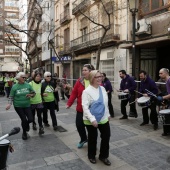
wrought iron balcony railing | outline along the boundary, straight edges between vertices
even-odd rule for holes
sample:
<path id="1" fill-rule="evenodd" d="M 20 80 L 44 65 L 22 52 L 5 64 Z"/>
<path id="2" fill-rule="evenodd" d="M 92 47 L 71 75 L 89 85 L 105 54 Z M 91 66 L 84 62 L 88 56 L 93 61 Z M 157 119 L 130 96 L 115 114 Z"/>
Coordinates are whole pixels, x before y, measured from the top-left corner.
<path id="1" fill-rule="evenodd" d="M 73 5 L 72 14 L 74 15 L 80 11 L 78 10 L 83 10 L 85 8 L 90 4 L 90 0 L 78 0 L 74 1 L 72 5 Z"/>
<path id="2" fill-rule="evenodd" d="M 69 54 L 71 51 L 70 43 L 64 43 L 64 44 L 60 46 L 59 50 L 58 54 L 59 52 L 59 55 Z"/>
<path id="3" fill-rule="evenodd" d="M 64 23 L 65 22 L 70 20 L 70 11 L 71 10 L 68 9 L 64 10 L 64 12 L 60 14 L 60 24 Z"/>
<path id="4" fill-rule="evenodd" d="M 99 29 L 98 29 L 94 31 L 87 34 L 81 36 L 71 41 L 71 47 L 73 50 L 77 50 L 85 48 L 92 46 L 95 46 L 99 44 L 103 33 L 103 29 L 101 28 Z M 120 34 L 114 34 L 112 30 L 109 30 L 106 35 L 103 42 L 105 42 L 116 41 L 120 40 Z"/>

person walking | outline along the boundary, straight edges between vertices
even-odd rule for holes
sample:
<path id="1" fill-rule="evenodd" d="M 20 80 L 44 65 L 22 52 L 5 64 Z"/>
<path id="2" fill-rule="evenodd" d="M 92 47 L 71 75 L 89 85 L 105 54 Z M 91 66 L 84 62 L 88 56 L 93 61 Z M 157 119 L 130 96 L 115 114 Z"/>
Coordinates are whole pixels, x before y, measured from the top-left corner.
<path id="1" fill-rule="evenodd" d="M 66 108 L 70 108 L 76 99 L 77 99 L 77 103 L 76 110 L 77 111 L 76 118 L 76 124 L 77 130 L 79 134 L 80 138 L 80 141 L 77 146 L 78 148 L 82 148 L 85 143 L 87 142 L 87 138 L 85 126 L 83 122 L 83 116 L 82 99 L 82 93 L 84 89 L 88 87 L 89 83 L 89 74 L 93 69 L 94 71 L 94 66 L 90 64 L 86 64 L 83 66 L 82 73 L 82 77 L 78 79 L 75 85 L 74 86 L 71 94 L 68 101 L 67 100 Z"/>
<path id="2" fill-rule="evenodd" d="M 94 164 L 96 163 L 96 157 L 95 159 L 96 153 L 97 145 L 97 141 L 98 133 L 97 131 L 99 128 L 101 140 L 100 149 L 99 160 L 100 160 L 106 165 L 110 166 L 111 164 L 112 163 L 108 160 L 109 154 L 109 150 L 110 130 L 110 126 L 109 124 L 110 116 L 108 108 L 108 95 L 104 87 L 100 86 L 102 79 L 101 73 L 97 70 L 94 70 L 90 72 L 89 77 L 90 84 L 83 92 L 82 96 L 83 116 L 84 123 L 86 126 L 88 133 L 88 157 L 90 162 Z"/>
<path id="3" fill-rule="evenodd" d="M 8 103 L 10 103 L 6 106 L 6 110 L 9 110 L 12 104 L 13 103 L 15 111 L 16 111 L 19 116 L 21 120 L 21 124 L 23 131 L 22 138 L 23 140 L 27 140 L 28 136 L 27 132 L 28 132 L 30 128 L 29 129 L 29 124 L 32 123 L 33 120 L 32 115 L 30 104 L 30 98 L 34 97 L 35 96 L 35 92 L 31 86 L 31 85 L 25 82 L 26 78 L 26 76 L 24 72 L 19 72 L 16 76 L 16 78 L 18 81 L 19 82 L 13 85 L 9 96 Z"/>
<path id="4" fill-rule="evenodd" d="M 119 91 L 126 93 L 130 94 L 129 95 L 129 98 L 122 100 L 121 101 L 121 112 L 123 116 L 119 119 L 128 119 L 128 116 L 126 111 L 126 107 L 128 102 L 133 104 L 130 104 L 130 108 L 129 117 L 133 117 L 137 118 L 138 116 L 136 108 L 136 103 L 134 102 L 135 100 L 135 94 L 134 90 L 135 90 L 137 86 L 135 81 L 133 77 L 130 77 L 128 74 L 127 75 L 125 70 L 120 70 L 119 73 L 120 78 L 122 79 L 120 85 L 120 89 Z"/>
<path id="5" fill-rule="evenodd" d="M 141 126 L 145 126 L 143 125 L 149 124 L 149 118 L 148 109 L 152 110 L 151 111 L 150 116 L 150 120 L 153 125 L 154 130 L 157 130 L 158 128 L 158 118 L 156 108 L 156 101 L 154 100 L 155 98 L 149 93 L 147 92 L 149 91 L 155 95 L 157 95 L 158 91 L 158 89 L 155 82 L 147 75 L 146 71 L 142 70 L 139 72 L 139 76 L 141 81 L 140 85 L 139 92 L 143 94 L 139 96 L 150 97 L 150 101 L 151 105 L 146 107 L 143 107 L 142 110 L 143 118 L 143 122 L 139 125 Z"/>
<path id="6" fill-rule="evenodd" d="M 157 97 L 157 100 L 160 102 L 158 103 L 162 103 L 164 100 L 168 100 L 168 103 L 167 108 L 170 109 L 170 101 L 169 103 L 170 95 L 170 82 L 169 69 L 165 68 L 161 68 L 163 69 L 160 69 L 159 74 L 160 78 L 164 81 L 166 82 L 166 86 L 167 92 L 168 94 L 162 96 L 162 95 Z M 165 120 L 164 120 L 166 124 L 163 124 L 163 131 L 162 136 L 168 136 L 166 135 L 170 134 L 170 116 L 169 114 L 164 116 Z"/>
<path id="7" fill-rule="evenodd" d="M 10 80 L 9 74 L 6 74 L 5 78 L 4 79 L 5 87 L 6 97 L 8 98 L 10 93 L 11 87 L 10 86 L 10 82 L 9 84 Z"/>
<path id="8" fill-rule="evenodd" d="M 112 118 L 113 116 L 114 118 L 114 112 L 112 102 L 112 90 L 113 92 L 112 86 L 110 80 L 106 77 L 106 73 L 102 73 L 101 76 L 102 74 L 102 86 L 105 88 L 108 95 L 108 102 L 109 112 Z"/>
<path id="9" fill-rule="evenodd" d="M 34 112 L 38 112 L 37 113 L 39 128 L 39 133 L 40 135 L 44 134 L 44 128 L 42 122 L 42 118 L 43 106 L 41 92 L 41 86 L 42 86 L 41 82 L 42 74 L 38 72 L 36 72 L 35 71 L 34 76 L 32 80 L 29 84 L 31 85 L 33 89 L 36 93 L 36 95 L 32 98 L 30 99 L 31 107 L 33 118 L 33 130 L 37 130 L 35 119 L 35 115 L 36 113 Z"/>
<path id="10" fill-rule="evenodd" d="M 49 72 L 45 72 L 44 75 L 44 80 L 45 80 L 42 84 L 41 93 L 43 97 L 43 102 L 44 106 L 43 111 L 43 122 L 46 127 L 49 127 L 50 126 L 48 122 L 48 119 L 47 110 L 50 110 L 50 115 L 52 120 L 53 128 L 56 132 L 57 128 L 57 120 L 55 112 L 56 106 L 57 103 L 58 105 L 59 97 L 58 99 L 58 94 L 57 87 L 55 87 L 53 82 L 51 80 L 51 73 Z"/>

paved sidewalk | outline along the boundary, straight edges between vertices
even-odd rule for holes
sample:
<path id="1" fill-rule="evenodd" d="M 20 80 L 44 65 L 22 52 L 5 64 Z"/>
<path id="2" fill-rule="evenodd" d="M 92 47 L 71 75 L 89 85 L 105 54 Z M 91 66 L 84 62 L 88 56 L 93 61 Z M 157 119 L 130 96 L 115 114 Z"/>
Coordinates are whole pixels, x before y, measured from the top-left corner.
<path id="1" fill-rule="evenodd" d="M 9 137 L 15 149 L 14 153 L 9 153 L 8 162 L 8 170 L 27 170 L 29 169 L 44 170 L 101 170 L 105 169 L 112 170 L 170 170 L 170 136 L 166 137 L 162 137 L 162 124 L 159 122 L 159 129 L 155 132 L 151 124 L 142 127 L 138 125 L 142 122 L 141 112 L 141 108 L 137 108 L 139 116 L 138 118 L 130 118 L 127 120 L 119 120 L 120 115 L 120 102 L 115 95 L 113 98 L 113 102 L 115 113 L 115 118 L 112 118 L 110 122 L 111 129 L 110 150 L 110 155 L 109 159 L 113 165 L 109 166 L 106 166 L 98 159 L 99 149 L 96 156 L 97 160 L 97 164 L 91 164 L 87 157 L 87 145 L 86 143 L 82 149 L 78 149 L 76 145 L 79 141 L 79 137 L 75 125 L 75 104 L 69 109 L 65 109 L 66 100 L 60 102 L 60 110 L 57 114 L 58 124 L 68 130 L 65 132 L 55 132 L 51 126 L 49 128 L 45 128 L 45 133 L 43 136 L 39 136 L 37 131 L 29 130 L 30 138 L 24 142 L 22 139 L 22 133 Z M 9 132 L 13 127 L 20 126 L 20 120 L 13 108 L 6 112 L 5 107 L 8 100 L 4 97 L 0 97 L 0 136 L 1 136 Z M 100 139 L 98 142 L 98 149 L 100 145 Z M 51 119 L 49 115 L 50 125 L 51 125 Z"/>

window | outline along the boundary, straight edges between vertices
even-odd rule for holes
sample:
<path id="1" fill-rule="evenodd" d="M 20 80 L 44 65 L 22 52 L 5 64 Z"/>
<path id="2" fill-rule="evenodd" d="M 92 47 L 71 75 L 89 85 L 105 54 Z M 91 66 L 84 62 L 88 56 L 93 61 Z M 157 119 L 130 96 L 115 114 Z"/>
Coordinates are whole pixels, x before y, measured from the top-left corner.
<path id="1" fill-rule="evenodd" d="M 85 29 L 84 27 L 81 31 L 82 35 L 82 42 L 88 41 L 87 40 L 87 33 L 88 31 L 86 26 Z"/>
<path id="2" fill-rule="evenodd" d="M 156 10 L 158 10 L 162 7 L 167 5 L 170 4 L 170 0 L 141 0 L 141 6 L 140 4 L 141 8 L 141 15 L 142 15 L 152 12 Z"/>

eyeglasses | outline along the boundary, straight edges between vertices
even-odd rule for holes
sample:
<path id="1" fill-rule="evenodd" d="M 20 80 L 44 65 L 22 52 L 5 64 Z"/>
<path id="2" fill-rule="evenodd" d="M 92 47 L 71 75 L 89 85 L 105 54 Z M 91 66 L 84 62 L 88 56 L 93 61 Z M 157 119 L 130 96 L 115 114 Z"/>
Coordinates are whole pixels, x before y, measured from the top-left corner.
<path id="1" fill-rule="evenodd" d="M 98 79 L 103 77 L 101 76 L 95 76 L 94 78 Z"/>
<path id="2" fill-rule="evenodd" d="M 50 76 L 45 76 L 48 77 L 52 77 Z"/>
<path id="3" fill-rule="evenodd" d="M 20 78 L 26 79 L 26 77 L 22 77 Z"/>

